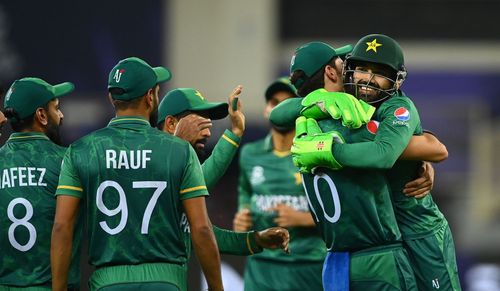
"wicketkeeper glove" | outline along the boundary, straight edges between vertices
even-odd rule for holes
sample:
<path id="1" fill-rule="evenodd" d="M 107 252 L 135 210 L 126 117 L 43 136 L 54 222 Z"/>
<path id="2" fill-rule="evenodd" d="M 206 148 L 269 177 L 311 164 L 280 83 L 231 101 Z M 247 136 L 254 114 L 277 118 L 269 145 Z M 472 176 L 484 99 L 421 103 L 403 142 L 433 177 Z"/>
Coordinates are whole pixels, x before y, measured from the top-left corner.
<path id="1" fill-rule="evenodd" d="M 304 107 L 301 112 L 301 115 L 308 118 L 312 118 L 317 120 L 330 117 L 342 120 L 342 124 L 350 128 L 359 128 L 370 120 L 375 111 L 376 108 L 349 94 L 341 92 L 329 92 L 324 89 L 317 89 L 304 97 L 301 104 Z"/>
<path id="2" fill-rule="evenodd" d="M 301 173 L 313 173 L 315 168 L 320 167 L 330 168 L 336 170 L 342 168 L 342 165 L 335 160 L 332 150 L 335 143 L 343 143 L 345 142 L 340 133 L 333 131 L 323 134 L 316 120 L 302 116 L 296 119 L 296 133 L 291 150 L 293 161 L 295 166 L 298 167 Z"/>

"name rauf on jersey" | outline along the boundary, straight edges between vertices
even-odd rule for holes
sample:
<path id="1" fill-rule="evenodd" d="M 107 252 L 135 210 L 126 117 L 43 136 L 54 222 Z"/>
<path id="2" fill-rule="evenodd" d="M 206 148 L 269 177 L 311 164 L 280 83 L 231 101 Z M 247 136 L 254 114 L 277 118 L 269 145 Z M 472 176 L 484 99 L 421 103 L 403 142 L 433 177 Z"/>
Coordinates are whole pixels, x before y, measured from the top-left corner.
<path id="1" fill-rule="evenodd" d="M 2 189 L 6 188 L 21 187 L 35 186 L 44 187 L 48 185 L 44 181 L 44 176 L 46 172 L 46 168 L 26 167 L 13 167 L 9 168 L 3 169 L 1 173 L 2 175 L 0 183 L 0 188 Z"/>
<path id="2" fill-rule="evenodd" d="M 106 160 L 106 169 L 145 169 L 147 166 L 147 164 L 151 159 L 152 150 L 132 150 L 128 151 L 122 150 L 117 151 L 115 150 L 105 150 Z"/>

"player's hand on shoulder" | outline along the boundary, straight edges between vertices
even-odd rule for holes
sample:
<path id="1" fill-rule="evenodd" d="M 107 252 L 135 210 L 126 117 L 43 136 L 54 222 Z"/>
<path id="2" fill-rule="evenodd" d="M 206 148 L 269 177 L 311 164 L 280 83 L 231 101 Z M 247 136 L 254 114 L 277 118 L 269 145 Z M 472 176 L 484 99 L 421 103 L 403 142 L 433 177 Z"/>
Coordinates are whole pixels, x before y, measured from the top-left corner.
<path id="1" fill-rule="evenodd" d="M 419 199 L 424 197 L 429 194 L 433 187 L 434 183 L 434 168 L 430 162 L 423 162 L 422 166 L 419 171 L 420 176 L 416 179 L 407 183 L 403 191 L 407 197 L 413 197 Z"/>
<path id="2" fill-rule="evenodd" d="M 272 249 L 282 249 L 286 252 L 289 253 L 288 245 L 289 247 L 290 236 L 288 230 L 284 228 L 280 227 L 273 227 L 255 233 L 256 237 L 256 241 L 259 246 L 263 248 Z"/>
<path id="3" fill-rule="evenodd" d="M 243 87 L 239 85 L 234 89 L 229 96 L 228 102 L 229 106 L 228 110 L 232 125 L 231 131 L 236 135 L 240 137 L 242 136 L 245 130 L 245 116 L 242 111 L 242 107 L 241 102 L 239 99 L 239 95 L 241 94 Z"/>
<path id="4" fill-rule="evenodd" d="M 197 140 L 199 132 L 207 128 L 209 129 L 212 127 L 212 123 L 210 119 L 201 116 L 194 113 L 192 113 L 182 118 L 181 118 L 176 127 L 174 134 L 176 136 L 191 143 Z"/>
<path id="5" fill-rule="evenodd" d="M 249 231 L 253 226 L 253 222 L 250 210 L 248 209 L 242 209 L 236 213 L 234 218 L 233 221 L 233 227 L 234 231 L 244 232 L 245 231 Z"/>

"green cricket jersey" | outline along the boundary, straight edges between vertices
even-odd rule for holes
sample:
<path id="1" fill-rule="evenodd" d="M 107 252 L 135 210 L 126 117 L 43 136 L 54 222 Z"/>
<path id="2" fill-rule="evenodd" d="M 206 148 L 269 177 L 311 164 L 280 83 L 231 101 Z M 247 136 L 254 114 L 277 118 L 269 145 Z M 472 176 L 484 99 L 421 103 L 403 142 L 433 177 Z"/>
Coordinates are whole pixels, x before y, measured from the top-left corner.
<path id="1" fill-rule="evenodd" d="M 329 250 L 334 251 L 345 251 L 352 252 L 372 247 L 394 243 L 401 240 L 401 235 L 397 225 L 391 200 L 390 188 L 384 172 L 380 170 L 345 168 L 341 170 L 333 170 L 321 168 L 314 174 L 304 174 L 304 184 L 315 219 Z M 318 121 L 323 132 L 336 131 L 340 133 L 348 143 L 361 142 L 372 139 L 375 133 L 368 126 L 353 130 L 343 126 L 339 120 L 326 119 Z"/>
<path id="2" fill-rule="evenodd" d="M 201 166 L 205 180 L 208 189 L 211 189 L 220 179 L 224 174 L 237 151 L 241 139 L 230 131 L 226 130 L 215 146 L 211 154 Z M 262 248 L 257 245 L 254 232 L 236 232 L 213 226 L 213 229 L 220 253 L 224 254 L 241 255 L 250 255 L 256 253 L 262 252 Z M 191 239 L 190 232 L 187 221 L 187 217 L 183 215 L 185 238 L 189 258 L 191 251 Z"/>
<path id="3" fill-rule="evenodd" d="M 97 267 L 109 265 L 127 265 L 151 262 L 186 264 L 187 254 L 184 230 L 186 221 L 182 220 L 183 208 L 181 200 L 208 195 L 200 165 L 193 148 L 188 143 L 176 137 L 165 134 L 150 126 L 149 122 L 138 116 L 125 116 L 112 119 L 107 127 L 85 136 L 70 146 L 64 158 L 56 194 L 74 196 L 82 199 L 86 215 L 88 230 L 90 263 Z"/>
<path id="4" fill-rule="evenodd" d="M 301 177 L 293 163 L 289 152 L 281 153 L 273 151 L 272 138 L 269 134 L 265 139 L 247 144 L 243 147 L 240 156 L 239 203 L 239 208 L 249 208 L 251 212 L 255 231 L 276 226 L 274 222 L 276 215 L 271 209 L 281 202 L 299 211 L 309 211 L 308 204 L 301 182 Z M 282 250 L 265 250 L 261 253 L 252 256 L 256 258 L 266 258 L 278 261 L 323 261 L 326 254 L 326 248 L 316 229 L 312 227 L 306 228 L 289 228 L 290 238 L 290 255 L 284 255 Z"/>
<path id="5" fill-rule="evenodd" d="M 412 101 L 400 91 L 399 94 L 386 101 L 377 109 L 374 118 L 379 122 L 378 126 L 371 125 L 376 131 L 373 141 L 353 144 L 334 145 L 334 155 L 338 162 L 347 167 L 368 168 L 392 168 L 386 173 L 390 183 L 397 220 L 404 239 L 411 239 L 425 236 L 439 229 L 445 222 L 444 217 L 433 200 L 430 194 L 421 199 L 406 197 L 402 191 L 406 183 L 418 177 L 418 171 L 421 166 L 421 162 L 415 161 L 396 161 L 407 146 L 412 136 L 422 134 L 422 128 L 418 112 Z"/>
<path id="6" fill-rule="evenodd" d="M 51 280 L 50 257 L 50 245 L 53 222 L 55 214 L 55 202 L 54 195 L 57 185 L 61 163 L 66 149 L 55 144 L 43 133 L 33 132 L 12 133 L 6 144 L 0 150 L 0 171 L 1 175 L 0 186 L 0 285 L 20 286 L 47 285 Z M 79 263 L 77 259 L 73 259 L 69 279 L 70 284 L 79 285 Z M 76 235 L 75 242 L 75 248 L 79 245 L 80 235 Z M 78 252 L 73 252 L 75 257 Z"/>

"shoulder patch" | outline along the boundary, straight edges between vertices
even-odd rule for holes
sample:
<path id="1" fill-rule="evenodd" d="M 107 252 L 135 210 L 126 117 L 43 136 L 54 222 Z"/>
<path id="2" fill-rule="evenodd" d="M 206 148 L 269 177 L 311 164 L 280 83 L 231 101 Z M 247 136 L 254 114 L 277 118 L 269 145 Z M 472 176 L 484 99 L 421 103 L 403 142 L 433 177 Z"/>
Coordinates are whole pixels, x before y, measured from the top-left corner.
<path id="1" fill-rule="evenodd" d="M 404 107 L 398 107 L 394 112 L 394 116 L 395 116 L 397 120 L 402 121 L 408 121 L 410 118 L 410 114 L 409 110 Z"/>
<path id="2" fill-rule="evenodd" d="M 370 120 L 366 125 L 367 130 L 371 133 L 375 135 L 377 133 L 379 125 L 379 122 L 374 120 Z"/>

